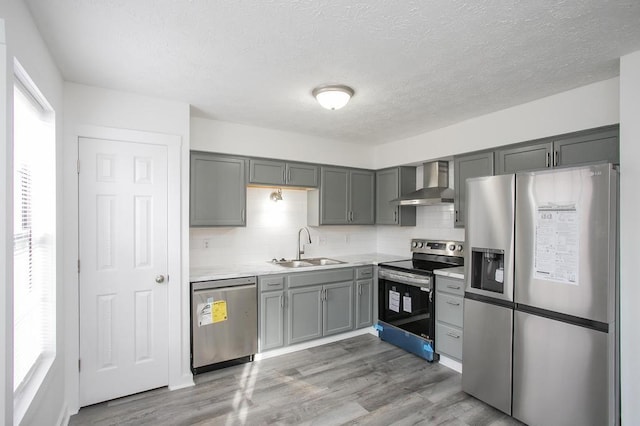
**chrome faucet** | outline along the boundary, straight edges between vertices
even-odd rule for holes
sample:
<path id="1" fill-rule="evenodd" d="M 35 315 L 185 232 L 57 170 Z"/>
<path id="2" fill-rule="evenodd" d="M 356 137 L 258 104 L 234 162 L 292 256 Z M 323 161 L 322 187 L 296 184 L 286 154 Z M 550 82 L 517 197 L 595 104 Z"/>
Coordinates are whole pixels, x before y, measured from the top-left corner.
<path id="1" fill-rule="evenodd" d="M 301 260 L 301 255 L 304 254 L 304 243 L 301 250 L 300 240 L 302 231 L 305 230 L 307 234 L 307 239 L 309 244 L 311 244 L 311 240 L 310 233 L 307 227 L 303 227 L 299 229 L 298 235 L 297 256 L 296 260 Z"/>

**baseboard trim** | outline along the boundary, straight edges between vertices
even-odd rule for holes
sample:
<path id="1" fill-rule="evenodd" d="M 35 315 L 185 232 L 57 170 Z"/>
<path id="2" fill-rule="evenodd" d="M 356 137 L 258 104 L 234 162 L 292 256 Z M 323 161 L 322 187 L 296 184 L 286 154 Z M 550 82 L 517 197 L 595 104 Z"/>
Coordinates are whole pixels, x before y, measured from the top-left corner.
<path id="1" fill-rule="evenodd" d="M 169 385 L 168 388 L 171 391 L 177 390 L 190 387 L 195 386 L 195 383 L 193 379 L 193 375 L 189 374 L 190 375 L 183 375 L 180 382 L 173 384 Z"/>
<path id="2" fill-rule="evenodd" d="M 462 363 L 459 362 L 455 360 L 449 358 L 441 354 L 439 362 L 446 367 L 447 367 L 459 373 L 462 373 Z"/>
<path id="3" fill-rule="evenodd" d="M 372 334 L 378 336 L 377 332 L 372 326 L 331 336 L 285 347 L 271 350 L 265 352 L 259 353 L 254 356 L 254 360 L 259 360 L 266 359 L 307 349 L 326 344 L 366 334 Z"/>

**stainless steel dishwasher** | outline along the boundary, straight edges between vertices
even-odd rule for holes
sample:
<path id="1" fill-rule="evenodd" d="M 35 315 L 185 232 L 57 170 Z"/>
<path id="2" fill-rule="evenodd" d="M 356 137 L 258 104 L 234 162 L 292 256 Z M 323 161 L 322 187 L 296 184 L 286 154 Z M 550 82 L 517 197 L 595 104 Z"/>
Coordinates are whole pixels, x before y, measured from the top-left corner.
<path id="1" fill-rule="evenodd" d="M 232 360 L 245 361 L 253 361 L 253 356 L 257 351 L 258 330 L 257 317 L 257 289 L 255 276 L 231 279 L 196 282 L 191 282 L 191 311 L 192 315 L 191 332 L 191 368 L 195 374 L 215 368 L 217 364 Z"/>

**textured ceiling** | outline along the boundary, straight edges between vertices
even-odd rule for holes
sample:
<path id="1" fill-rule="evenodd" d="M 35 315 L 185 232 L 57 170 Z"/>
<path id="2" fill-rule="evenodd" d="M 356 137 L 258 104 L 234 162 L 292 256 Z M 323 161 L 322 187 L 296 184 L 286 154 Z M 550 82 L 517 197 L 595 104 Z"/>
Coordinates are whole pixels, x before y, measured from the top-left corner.
<path id="1" fill-rule="evenodd" d="M 473 117 L 618 75 L 620 56 L 640 49 L 640 1 L 589 0 L 481 1 L 434 0 L 430 1 L 194 0 L 25 0 L 66 80 L 79 83 L 145 94 L 190 103 L 194 115 L 373 145 L 407 137 Z M 321 108 L 310 95 L 313 88 L 326 83 L 343 83 L 357 91 L 351 102 L 341 111 L 328 111 Z"/>

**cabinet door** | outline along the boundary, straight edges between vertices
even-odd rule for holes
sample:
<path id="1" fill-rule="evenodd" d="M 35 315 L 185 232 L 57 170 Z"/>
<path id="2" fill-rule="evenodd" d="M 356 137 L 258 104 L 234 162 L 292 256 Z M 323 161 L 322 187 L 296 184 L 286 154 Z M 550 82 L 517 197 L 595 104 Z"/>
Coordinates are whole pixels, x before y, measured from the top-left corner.
<path id="1" fill-rule="evenodd" d="M 245 160 L 241 159 L 214 155 L 206 153 L 191 153 L 190 182 L 190 226 L 245 226 L 246 192 Z"/>
<path id="2" fill-rule="evenodd" d="M 552 163 L 552 142 L 547 142 L 513 148 L 501 149 L 496 152 L 496 174 L 509 174 L 524 171 L 542 169 L 551 167 Z"/>
<path id="3" fill-rule="evenodd" d="M 363 225 L 369 224 L 373 225 L 375 221 L 375 174 L 371 171 L 352 170 L 350 173 L 350 183 L 349 187 L 350 203 L 349 223 Z"/>
<path id="4" fill-rule="evenodd" d="M 285 184 L 285 163 L 278 161 L 251 159 L 249 163 L 250 171 L 250 175 L 249 179 L 250 183 L 281 185 Z"/>
<path id="5" fill-rule="evenodd" d="M 284 345 L 284 291 L 272 291 L 270 292 L 261 292 L 260 297 L 260 351 L 281 347 Z"/>
<path id="6" fill-rule="evenodd" d="M 554 141 L 554 165 L 559 166 L 565 166 L 576 165 L 604 161 L 619 164 L 619 133 L 618 129 L 610 129 L 605 131 L 579 136 L 571 137 Z"/>
<path id="7" fill-rule="evenodd" d="M 345 332 L 353 329 L 353 281 L 323 285 L 324 294 L 323 315 L 323 335 L 325 336 Z"/>
<path id="8" fill-rule="evenodd" d="M 348 191 L 349 173 L 347 169 L 322 167 L 321 172 L 320 205 L 320 224 L 325 225 L 348 224 L 348 209 L 349 205 L 348 198 Z"/>
<path id="9" fill-rule="evenodd" d="M 464 156 L 455 157 L 454 161 L 455 201 L 454 199 L 455 219 L 455 227 L 464 227 L 465 221 L 466 195 L 465 182 L 467 178 L 486 176 L 493 176 L 494 166 L 494 161 L 493 152 L 487 152 L 485 153 L 475 154 Z"/>
<path id="10" fill-rule="evenodd" d="M 399 168 L 385 170 L 376 172 L 376 224 L 389 225 L 393 225 L 398 224 L 398 214 L 399 206 L 392 205 L 388 202 L 399 197 Z"/>
<path id="11" fill-rule="evenodd" d="M 361 280 L 357 281 L 355 290 L 356 294 L 356 301 L 355 305 L 356 309 L 356 328 L 361 328 L 373 325 L 373 282 L 372 278 L 367 280 Z"/>
<path id="12" fill-rule="evenodd" d="M 303 187 L 318 187 L 318 167 L 313 165 L 298 163 L 286 163 L 286 179 L 287 185 Z"/>
<path id="13" fill-rule="evenodd" d="M 323 289 L 322 286 L 312 286 L 291 289 L 287 291 L 288 315 L 287 326 L 288 324 L 288 335 L 287 344 L 294 344 L 317 338 L 322 337 L 322 302 L 321 298 Z"/>

